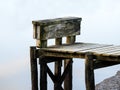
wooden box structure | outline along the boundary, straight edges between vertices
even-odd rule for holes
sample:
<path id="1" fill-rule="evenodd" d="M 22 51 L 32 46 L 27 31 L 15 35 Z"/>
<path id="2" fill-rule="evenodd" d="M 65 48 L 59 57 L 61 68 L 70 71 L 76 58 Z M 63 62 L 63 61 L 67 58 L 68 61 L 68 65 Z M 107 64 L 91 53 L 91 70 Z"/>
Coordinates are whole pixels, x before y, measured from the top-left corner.
<path id="1" fill-rule="evenodd" d="M 36 39 L 36 45 L 38 50 L 42 49 L 43 48 L 47 48 L 47 40 L 50 39 L 55 39 L 55 45 L 62 45 L 62 37 L 67 37 L 66 43 L 68 44 L 72 44 L 75 43 L 75 36 L 80 34 L 80 24 L 82 19 L 81 18 L 73 17 L 66 17 L 62 18 L 53 19 L 41 20 L 31 22 L 33 23 L 34 30 L 33 35 L 34 39 Z M 47 90 L 47 79 L 46 81 L 47 73 L 48 73 L 52 80 L 54 84 L 54 90 L 63 90 L 62 86 L 61 86 L 64 81 L 64 90 L 72 90 L 72 59 L 64 58 L 60 57 L 62 58 L 48 57 L 50 58 L 42 56 L 42 54 L 39 55 L 40 69 L 41 69 L 40 74 L 41 74 L 40 81 L 40 89 L 43 90 Z M 47 65 L 48 62 L 55 62 L 55 64 L 54 75 L 51 71 Z M 62 61 L 65 60 L 64 63 L 64 72 L 63 74 L 61 73 Z M 36 72 L 32 72 L 37 74 L 37 70 Z M 35 50 L 31 50 L 31 52 L 33 51 Z M 33 77 L 36 75 L 32 75 Z M 33 65 L 36 66 L 38 65 Z M 37 55 L 36 53 L 35 55 Z"/>
<path id="2" fill-rule="evenodd" d="M 35 40 L 36 38 L 37 42 L 37 46 L 39 47 L 42 47 L 42 42 L 43 44 L 42 40 L 43 41 L 54 38 L 60 38 L 68 36 L 72 36 L 79 35 L 80 33 L 80 28 L 81 18 L 73 17 L 68 17 L 66 18 L 49 19 L 45 20 L 34 21 L 32 22 L 34 27 L 34 31 L 33 34 L 34 32 L 33 36 Z M 44 44 L 43 47 L 45 47 Z"/>
<path id="3" fill-rule="evenodd" d="M 94 74 L 94 70 L 100 68 L 118 64 L 120 63 L 120 46 L 109 45 L 92 43 L 85 43 L 81 42 L 77 43 L 75 41 L 76 35 L 79 35 L 80 33 L 81 18 L 73 17 L 70 17 L 66 18 L 62 18 L 43 20 L 35 21 L 31 22 L 33 23 L 34 31 L 34 35 L 33 35 L 36 40 L 36 46 L 30 48 L 31 69 L 32 89 L 33 90 L 38 90 L 38 71 L 37 60 L 39 60 L 40 68 L 40 90 L 47 90 L 47 74 L 49 75 L 52 80 L 54 84 L 54 90 L 72 90 L 72 66 L 73 58 L 84 58 L 85 60 L 85 74 L 86 90 L 95 90 Z M 55 38 L 55 45 L 51 46 L 48 46 L 47 44 L 47 40 L 53 38 Z M 52 62 L 56 63 L 55 64 L 54 73 L 51 71 L 47 64 Z M 66 44 L 62 44 L 62 37 L 67 37 L 66 42 Z M 61 69 L 63 60 L 64 62 L 64 69 L 63 74 Z M 64 87 L 62 87 L 63 81 L 64 83 Z"/>

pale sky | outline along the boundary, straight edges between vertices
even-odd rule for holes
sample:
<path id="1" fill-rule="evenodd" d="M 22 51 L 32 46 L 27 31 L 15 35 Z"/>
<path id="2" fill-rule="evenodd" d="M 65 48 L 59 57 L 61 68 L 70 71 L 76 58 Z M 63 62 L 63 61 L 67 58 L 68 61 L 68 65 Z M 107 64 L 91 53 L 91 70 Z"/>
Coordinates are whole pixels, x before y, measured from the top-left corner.
<path id="1" fill-rule="evenodd" d="M 54 18 L 68 16 L 73 16 L 82 17 L 81 34 L 77 39 L 77 41 L 90 42 L 109 44 L 120 44 L 119 34 L 120 32 L 120 27 L 119 23 L 120 19 L 120 0 L 1 0 L 0 3 L 0 57 L 1 55 L 0 64 L 0 90 L 30 90 L 31 86 L 30 77 L 29 53 L 29 47 L 33 45 L 35 45 L 35 41 L 32 36 L 32 20 L 46 19 L 50 18 Z M 84 65 L 84 60 L 80 61 L 80 62 L 76 60 L 74 64 L 74 72 L 77 74 L 74 74 L 74 82 L 79 82 L 74 85 L 73 90 L 77 90 L 81 89 L 81 90 L 85 89 L 83 84 L 84 78 L 84 69 L 83 71 Z M 116 67 L 104 69 L 96 71 L 96 76 L 99 76 L 95 82 L 99 82 L 104 79 L 104 78 L 115 74 L 117 70 L 119 70 L 120 66 L 116 66 Z M 106 72 L 104 76 L 100 77 L 100 71 L 101 73 Z M 79 86 L 79 83 L 83 83 L 81 84 Z"/>

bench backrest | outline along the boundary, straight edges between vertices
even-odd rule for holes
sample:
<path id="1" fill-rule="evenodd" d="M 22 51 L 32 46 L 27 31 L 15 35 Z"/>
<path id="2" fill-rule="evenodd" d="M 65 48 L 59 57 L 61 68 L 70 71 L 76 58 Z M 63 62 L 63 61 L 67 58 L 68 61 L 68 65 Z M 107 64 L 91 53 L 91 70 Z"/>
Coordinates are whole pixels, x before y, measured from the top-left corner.
<path id="1" fill-rule="evenodd" d="M 81 18 L 75 17 L 68 17 L 66 18 L 62 18 L 50 19 L 44 20 L 32 21 L 34 29 L 33 36 L 35 40 L 36 38 L 37 42 L 37 46 L 40 47 L 47 47 L 47 41 L 48 39 L 52 39 L 55 38 L 56 40 L 56 44 L 61 44 L 62 42 L 62 37 L 67 37 L 71 39 L 76 37 L 75 36 L 80 34 L 80 30 Z M 71 41 L 71 40 L 67 40 L 69 44 Z"/>

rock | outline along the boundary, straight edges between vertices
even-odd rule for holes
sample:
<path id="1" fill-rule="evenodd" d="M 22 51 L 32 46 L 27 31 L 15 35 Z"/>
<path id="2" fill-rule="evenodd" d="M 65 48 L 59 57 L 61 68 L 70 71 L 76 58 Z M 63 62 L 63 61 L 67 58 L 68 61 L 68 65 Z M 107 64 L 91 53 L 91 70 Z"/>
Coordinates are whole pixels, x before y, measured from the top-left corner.
<path id="1" fill-rule="evenodd" d="M 95 90 L 120 90 L 120 71 L 118 71 L 116 75 L 104 80 L 105 81 L 100 82 L 102 83 L 97 84 Z"/>

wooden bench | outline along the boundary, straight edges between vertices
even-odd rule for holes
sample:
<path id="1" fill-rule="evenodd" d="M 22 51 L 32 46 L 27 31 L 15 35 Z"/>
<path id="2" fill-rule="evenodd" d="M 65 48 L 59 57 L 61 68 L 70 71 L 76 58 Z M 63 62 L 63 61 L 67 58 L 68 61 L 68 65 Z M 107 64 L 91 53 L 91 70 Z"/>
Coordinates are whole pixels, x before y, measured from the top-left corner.
<path id="1" fill-rule="evenodd" d="M 37 60 L 39 57 L 40 71 L 40 90 L 47 90 L 47 74 L 49 75 L 52 80 L 54 84 L 54 90 L 72 90 L 72 59 L 75 58 L 85 58 L 85 76 L 86 86 L 86 90 L 95 90 L 94 74 L 94 70 L 100 68 L 118 64 L 120 63 L 120 46 L 108 45 L 92 43 L 76 42 L 75 41 L 75 37 L 80 34 L 80 32 L 81 18 L 73 17 L 69 17 L 67 18 L 61 18 L 45 20 L 35 21 L 31 22 L 33 23 L 34 31 L 34 37 L 36 40 L 36 45 L 35 47 L 31 47 L 30 51 L 31 57 L 31 68 L 32 90 L 38 90 L 38 77 Z M 51 71 L 47 64 L 47 63 L 51 63 L 49 62 L 55 62 L 54 74 L 52 71 Z M 55 45 L 49 46 L 47 44 L 47 40 L 50 39 L 52 39 L 55 38 Z M 62 41 L 62 37 L 66 37 L 66 44 L 63 44 Z M 62 65 L 62 61 L 64 61 L 64 69 L 63 74 L 61 69 Z M 64 87 L 63 89 L 62 85 L 64 81 Z"/>

